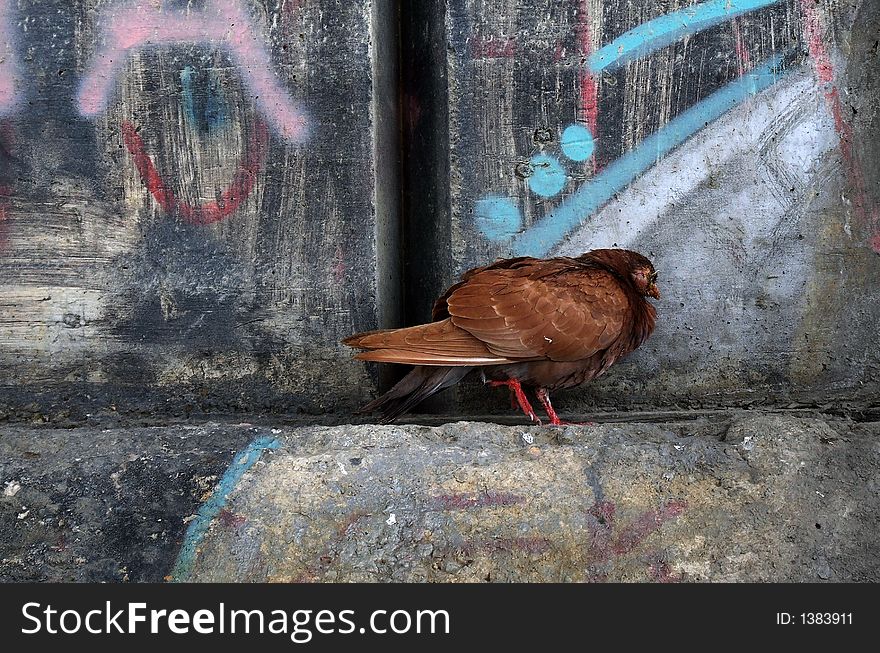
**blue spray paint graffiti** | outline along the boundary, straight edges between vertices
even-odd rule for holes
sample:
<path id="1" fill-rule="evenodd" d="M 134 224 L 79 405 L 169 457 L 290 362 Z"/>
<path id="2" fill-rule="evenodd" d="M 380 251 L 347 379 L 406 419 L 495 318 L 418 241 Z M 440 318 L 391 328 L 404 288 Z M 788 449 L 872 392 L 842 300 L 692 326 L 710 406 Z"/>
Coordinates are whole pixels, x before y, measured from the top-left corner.
<path id="1" fill-rule="evenodd" d="M 278 449 L 282 445 L 277 439 L 266 436 L 262 436 L 253 441 L 248 447 L 236 456 L 233 462 L 226 471 L 209 499 L 200 507 L 196 519 L 191 522 L 187 530 L 171 576 L 174 581 L 180 581 L 186 578 L 194 562 L 197 550 L 211 523 L 225 506 L 228 497 L 244 475 L 260 458 L 264 451 Z"/>
<path id="2" fill-rule="evenodd" d="M 657 161 L 703 127 L 752 95 L 776 82 L 782 57 L 775 56 L 741 79 L 730 84 L 686 111 L 582 186 L 540 221 L 523 232 L 523 218 L 515 200 L 493 194 L 476 203 L 477 225 L 489 241 L 497 242 L 513 238 L 512 247 L 516 255 L 544 255 L 611 198 Z M 777 4 L 781 0 L 710 0 L 659 17 L 630 30 L 591 55 L 587 64 L 592 73 L 613 70 L 627 62 L 646 55 L 692 34 L 729 20 L 739 15 Z M 554 197 L 564 189 L 567 179 L 564 168 L 557 158 L 540 153 L 531 159 L 532 173 L 528 180 L 530 190 L 542 198 Z M 565 127 L 560 140 L 561 152 L 575 163 L 585 161 L 593 155 L 595 145 L 591 131 L 578 123 Z"/>
<path id="3" fill-rule="evenodd" d="M 514 239 L 513 250 L 516 255 L 544 255 L 613 196 L 660 159 L 701 129 L 750 97 L 774 84 L 784 71 L 780 70 L 782 55 L 772 58 L 740 79 L 731 83 L 676 117 L 663 128 L 643 141 L 640 145 L 610 165 L 571 195 L 561 204 L 529 229 Z"/>
<path id="4" fill-rule="evenodd" d="M 513 255 L 543 256 L 617 193 L 628 185 L 652 165 L 705 126 L 758 92 L 772 86 L 785 71 L 780 69 L 784 57 L 778 54 L 739 79 L 729 84 L 671 120 L 666 126 L 647 138 L 638 146 L 614 162 L 583 185 L 543 218 L 522 233 L 522 217 L 519 210 L 511 211 L 512 201 L 508 199 L 503 212 L 481 218 L 480 224 L 492 224 L 492 240 L 499 240 L 501 234 L 520 234 L 512 240 Z M 483 205 L 487 210 L 496 205 Z"/>
<path id="5" fill-rule="evenodd" d="M 180 73 L 185 111 L 188 121 L 201 132 L 211 133 L 226 123 L 229 115 L 229 108 L 223 97 L 222 89 L 217 76 L 212 71 L 207 71 L 208 79 L 203 95 L 198 94 L 195 90 L 198 74 L 192 66 L 187 66 Z"/>
<path id="6" fill-rule="evenodd" d="M 594 151 L 595 146 L 593 137 L 589 129 L 579 124 L 574 124 L 568 126 L 563 132 L 560 143 L 563 153 L 570 159 L 577 162 L 585 161 L 591 157 Z"/>
<path id="7" fill-rule="evenodd" d="M 565 170 L 560 162 L 554 157 L 543 155 L 536 155 L 530 160 L 531 172 L 528 181 L 530 189 L 536 194 L 544 198 L 549 198 L 559 193 L 565 186 L 567 179 Z"/>
<path id="8" fill-rule="evenodd" d="M 479 200 L 475 205 L 477 227 L 486 238 L 494 242 L 504 241 L 511 238 L 519 231 L 522 220 L 518 207 L 514 200 L 508 197 L 492 195 Z"/>
<path id="9" fill-rule="evenodd" d="M 645 55 L 676 42 L 684 37 L 729 20 L 739 15 L 777 4 L 781 0 L 712 0 L 675 11 L 647 22 L 623 34 L 591 55 L 588 61 L 588 66 L 593 73 L 614 70 L 627 62 Z"/>

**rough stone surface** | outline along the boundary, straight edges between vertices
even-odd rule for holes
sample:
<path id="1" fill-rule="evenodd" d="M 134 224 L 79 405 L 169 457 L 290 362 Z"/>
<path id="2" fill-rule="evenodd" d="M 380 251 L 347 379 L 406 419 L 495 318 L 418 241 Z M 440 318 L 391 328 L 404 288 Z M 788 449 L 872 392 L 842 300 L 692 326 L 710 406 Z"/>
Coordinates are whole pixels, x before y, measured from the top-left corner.
<path id="1" fill-rule="evenodd" d="M 185 528 L 200 504 L 208 498 L 236 452 L 258 433 L 249 426 L 210 425 L 143 429 L 134 428 L 58 430 L 0 427 L 0 582 L 159 582 L 170 572 Z"/>
<path id="2" fill-rule="evenodd" d="M 878 426 L 774 415 L 739 415 L 717 419 L 661 424 L 610 424 L 557 429 L 460 422 L 437 428 L 412 426 L 309 428 L 283 434 L 281 449 L 265 455 L 230 496 L 225 518 L 214 523 L 187 578 L 202 581 L 638 581 L 880 581 L 877 484 L 880 479 Z"/>
<path id="3" fill-rule="evenodd" d="M 880 581 L 880 500 L 880 424 L 817 417 L 745 412 L 706 416 L 687 421 L 546 428 L 460 422 L 437 426 L 260 427 L 216 424 L 146 429 L 0 432 L 0 519 L 2 574 L 4 580 L 160 580 L 175 573 L 178 581 L 656 581 Z M 278 449 L 264 451 L 236 485 L 227 487 L 203 538 L 188 538 L 195 560 L 175 567 L 186 529 L 239 451 L 256 439 L 277 439 Z"/>
<path id="4" fill-rule="evenodd" d="M 742 412 L 699 415 L 698 419 L 548 428 L 462 421 L 437 427 L 348 425 L 334 427 L 233 424 L 178 425 L 159 428 L 70 429 L 0 428 L 0 579 L 7 581 L 160 581 L 177 573 L 177 580 L 258 581 L 811 581 L 879 581 L 880 569 L 878 484 L 880 480 L 880 424 L 817 416 Z M 250 442 L 277 439 L 278 449 L 264 451 L 236 485 L 216 490 Z M 185 535 L 214 492 L 222 492 L 203 539 Z M 192 564 L 174 566 L 186 541 L 195 553 Z"/>

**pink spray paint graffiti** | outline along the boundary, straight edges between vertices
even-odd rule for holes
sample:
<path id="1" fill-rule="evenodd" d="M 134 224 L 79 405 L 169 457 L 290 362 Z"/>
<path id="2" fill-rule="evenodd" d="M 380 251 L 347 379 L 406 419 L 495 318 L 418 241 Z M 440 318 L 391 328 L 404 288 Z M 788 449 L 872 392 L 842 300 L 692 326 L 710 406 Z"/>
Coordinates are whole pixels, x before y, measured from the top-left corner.
<path id="1" fill-rule="evenodd" d="M 137 2 L 114 6 L 104 12 L 103 45 L 94 56 L 79 89 L 77 100 L 80 112 L 85 116 L 93 117 L 105 111 L 112 95 L 115 82 L 128 55 L 136 49 L 166 45 L 202 43 L 226 50 L 242 74 L 242 81 L 253 94 L 256 105 L 268 123 L 286 140 L 296 143 L 304 141 L 307 135 L 307 123 L 305 115 L 282 86 L 272 71 L 271 59 L 262 40 L 238 0 L 215 0 L 199 11 L 166 10 L 155 0 L 149 3 Z"/>
<path id="2" fill-rule="evenodd" d="M 204 44 L 225 50 L 239 70 L 245 87 L 251 92 L 262 119 L 257 120 L 230 184 L 218 194 L 218 199 L 195 205 L 180 200 L 157 168 L 137 127 L 130 120 L 122 123 L 123 142 L 133 158 L 135 166 L 150 193 L 166 213 L 174 213 L 190 224 L 207 225 L 220 221 L 234 213 L 249 196 L 265 161 L 269 143 L 268 125 L 290 143 L 301 143 L 307 136 L 307 121 L 304 113 L 291 98 L 272 71 L 272 62 L 266 47 L 239 0 L 211 0 L 200 10 L 167 9 L 157 0 L 149 2 L 130 2 L 113 4 L 101 17 L 103 44 L 93 58 L 80 85 L 77 98 L 79 110 L 85 116 L 93 117 L 106 110 L 122 67 L 128 55 L 141 48 L 185 44 Z M 191 89 L 185 86 L 184 91 L 191 94 Z"/>
<path id="3" fill-rule="evenodd" d="M 588 582 L 605 582 L 619 560 L 637 552 L 648 537 L 685 512 L 688 503 L 682 499 L 663 502 L 658 508 L 640 513 L 631 522 L 620 525 L 615 522 L 616 503 L 601 499 L 586 512 L 588 541 L 584 543 L 584 559 L 588 566 L 585 571 Z M 486 556 L 507 555 L 520 553 L 532 556 L 544 556 L 560 544 L 554 537 L 539 535 L 501 535 L 494 531 L 490 536 L 472 536 L 457 542 L 440 543 L 428 536 L 434 547 L 432 553 L 433 559 Z M 315 559 L 295 578 L 295 582 L 317 582 L 333 567 L 340 562 L 340 552 L 364 521 L 383 514 L 357 509 L 345 515 Z M 527 498 L 510 492 L 488 490 L 478 493 L 455 493 L 430 496 L 426 507 L 428 512 L 452 513 L 477 511 L 527 505 Z M 679 582 L 683 579 L 656 550 L 641 551 L 640 557 L 647 560 L 645 564 L 645 579 L 652 582 L 665 583 Z M 238 526 L 239 522 L 233 523 L 221 516 L 221 523 L 229 527 Z"/>
<path id="4" fill-rule="evenodd" d="M 731 26 L 734 39 L 734 47 L 737 57 L 738 73 L 741 77 L 751 68 L 751 59 L 749 50 L 747 45 L 743 38 L 742 31 L 742 18 L 734 18 L 731 22 Z"/>
<path id="5" fill-rule="evenodd" d="M 801 0 L 804 34 L 813 62 L 816 77 L 822 88 L 825 100 L 832 115 L 840 143 L 840 148 L 847 176 L 854 195 L 853 208 L 856 219 L 869 228 L 871 248 L 880 254 L 880 212 L 876 206 L 872 206 L 866 190 L 864 174 L 853 150 L 853 132 L 852 127 L 844 116 L 840 94 L 835 82 L 835 75 L 832 63 L 824 42 L 822 21 L 818 8 L 811 0 Z"/>
<path id="6" fill-rule="evenodd" d="M 10 114 L 14 110 L 18 100 L 16 83 L 17 73 L 17 63 L 13 49 L 11 0 L 0 0 L 0 117 Z"/>

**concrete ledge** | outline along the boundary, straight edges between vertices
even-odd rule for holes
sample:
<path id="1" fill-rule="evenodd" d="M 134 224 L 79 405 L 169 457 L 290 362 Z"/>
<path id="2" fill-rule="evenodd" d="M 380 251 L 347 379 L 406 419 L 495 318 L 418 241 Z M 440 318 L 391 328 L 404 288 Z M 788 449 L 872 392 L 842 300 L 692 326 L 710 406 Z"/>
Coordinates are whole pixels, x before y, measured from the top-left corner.
<path id="1" fill-rule="evenodd" d="M 878 426 L 773 415 L 748 415 L 670 424 L 615 424 L 557 429 L 460 422 L 436 428 L 416 426 L 355 426 L 299 428 L 276 434 L 277 441 L 237 474 L 235 488 L 226 488 L 210 520 L 183 545 L 192 554 L 176 566 L 177 581 L 662 581 L 878 581 Z"/>

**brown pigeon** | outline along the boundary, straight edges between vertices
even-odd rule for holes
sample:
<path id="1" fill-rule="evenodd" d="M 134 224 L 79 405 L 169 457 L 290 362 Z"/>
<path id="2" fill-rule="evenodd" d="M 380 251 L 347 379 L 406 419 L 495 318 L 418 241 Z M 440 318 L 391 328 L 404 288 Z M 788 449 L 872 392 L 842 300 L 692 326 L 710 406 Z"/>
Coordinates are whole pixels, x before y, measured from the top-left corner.
<path id="1" fill-rule="evenodd" d="M 540 423 L 522 387 L 532 388 L 554 426 L 563 424 L 551 405 L 549 392 L 579 385 L 604 373 L 612 364 L 638 347 L 653 333 L 656 311 L 645 297 L 660 298 L 653 264 L 639 253 L 622 249 L 596 249 L 580 256 L 543 259 L 520 256 L 470 270 L 433 305 L 433 322 L 413 327 L 360 333 L 343 340 L 346 345 L 363 350 L 354 357 L 361 360 L 415 365 L 414 369 L 386 393 L 365 406 L 361 412 L 378 412 L 384 424 L 394 420 L 428 397 L 461 381 L 470 371 L 479 370 L 483 382 L 491 386 L 508 386 L 520 408 L 532 421 Z"/>

